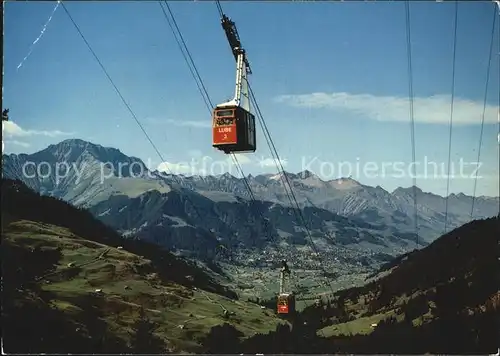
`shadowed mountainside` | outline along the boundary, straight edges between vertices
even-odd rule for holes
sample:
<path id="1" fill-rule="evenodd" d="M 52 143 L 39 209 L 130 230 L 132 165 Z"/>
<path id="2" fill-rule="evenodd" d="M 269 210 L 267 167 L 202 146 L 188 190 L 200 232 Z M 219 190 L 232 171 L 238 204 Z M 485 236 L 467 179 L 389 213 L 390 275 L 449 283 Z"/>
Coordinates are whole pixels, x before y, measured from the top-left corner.
<path id="1" fill-rule="evenodd" d="M 203 270 L 193 263 L 177 257 L 153 244 L 123 238 L 86 211 L 72 206 L 55 198 L 37 195 L 21 182 L 2 179 L 2 258 L 3 292 L 2 314 L 3 322 L 3 345 L 6 352 L 14 353 L 132 353 L 200 352 L 203 341 L 213 327 L 227 321 L 246 337 L 272 330 L 280 320 L 256 304 L 239 301 L 236 293 L 218 284 Z"/>
<path id="2" fill-rule="evenodd" d="M 211 352 L 280 353 L 357 353 L 410 354 L 438 353 L 443 354 L 495 354 L 498 348 L 500 308 L 498 246 L 500 231 L 500 221 L 498 217 L 472 222 L 450 232 L 423 249 L 404 256 L 399 262 L 383 268 L 378 278 L 361 287 L 348 289 L 336 293 L 334 298 L 305 309 L 292 323 L 294 327 L 278 326 L 273 334 L 259 335 L 241 342 L 227 342 L 225 346 L 220 345 L 220 337 L 234 334 L 229 325 L 211 332 L 206 342 Z"/>

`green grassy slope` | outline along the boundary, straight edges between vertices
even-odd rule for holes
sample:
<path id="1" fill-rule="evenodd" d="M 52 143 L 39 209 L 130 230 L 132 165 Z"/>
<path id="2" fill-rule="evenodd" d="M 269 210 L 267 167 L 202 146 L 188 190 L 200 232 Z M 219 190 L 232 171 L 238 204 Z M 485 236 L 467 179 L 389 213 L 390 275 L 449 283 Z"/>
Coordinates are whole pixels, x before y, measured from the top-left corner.
<path id="1" fill-rule="evenodd" d="M 423 249 L 409 254 L 388 269 L 382 266 L 381 277 L 363 286 L 346 290 L 338 293 L 337 297 L 345 306 L 346 312 L 356 319 L 345 325 L 335 325 L 324 330 L 326 334 L 346 333 L 346 326 L 352 326 L 351 334 L 358 330 L 363 333 L 369 333 L 372 329 L 371 324 L 392 316 L 401 322 L 405 317 L 410 318 L 413 325 L 422 325 L 430 322 L 439 316 L 439 309 L 456 312 L 472 312 L 498 293 L 498 284 L 500 280 L 498 270 L 499 265 L 497 257 L 499 252 L 498 237 L 500 233 L 499 217 L 472 222 L 450 232 Z"/>
<path id="2" fill-rule="evenodd" d="M 202 271 L 165 251 L 151 250 L 147 243 L 120 241 L 115 233 L 81 211 L 55 199 L 38 196 L 18 183 L 3 180 L 2 185 L 2 252 L 4 295 L 2 315 L 4 319 L 4 347 L 6 352 L 183 352 L 202 352 L 204 348 L 202 344 L 212 327 L 227 322 L 240 331 L 243 338 L 275 329 L 280 320 L 256 304 L 240 301 L 228 290 L 216 284 Z"/>
<path id="3" fill-rule="evenodd" d="M 459 353 L 495 351 L 495 339 L 499 340 L 500 295 L 498 287 L 500 281 L 498 257 L 499 253 L 500 219 L 496 217 L 471 222 L 446 234 L 425 248 L 411 253 L 389 268 L 382 268 L 380 277 L 363 286 L 339 292 L 333 305 L 343 306 L 330 316 L 334 324 L 325 327 L 317 333 L 325 336 L 372 335 L 370 339 L 350 338 L 348 351 L 359 352 L 368 351 L 376 345 L 385 345 L 383 350 L 376 350 L 384 353 L 413 351 L 418 352 Z"/>

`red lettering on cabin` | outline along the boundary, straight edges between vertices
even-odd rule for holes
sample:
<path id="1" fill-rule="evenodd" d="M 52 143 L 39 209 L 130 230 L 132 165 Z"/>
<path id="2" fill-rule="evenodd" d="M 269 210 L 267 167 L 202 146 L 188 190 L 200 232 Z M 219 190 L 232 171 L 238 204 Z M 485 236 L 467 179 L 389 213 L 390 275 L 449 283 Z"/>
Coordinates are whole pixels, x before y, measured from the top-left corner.
<path id="1" fill-rule="evenodd" d="M 279 305 L 278 308 L 278 312 L 281 313 L 288 313 L 288 306 L 286 305 Z"/>
<path id="2" fill-rule="evenodd" d="M 232 132 L 232 127 L 219 127 L 218 129 L 218 133 L 228 133 Z"/>
<path id="3" fill-rule="evenodd" d="M 236 144 L 237 142 L 237 133 L 236 124 L 232 124 L 234 125 L 224 126 L 213 127 L 213 145 L 224 144 Z"/>

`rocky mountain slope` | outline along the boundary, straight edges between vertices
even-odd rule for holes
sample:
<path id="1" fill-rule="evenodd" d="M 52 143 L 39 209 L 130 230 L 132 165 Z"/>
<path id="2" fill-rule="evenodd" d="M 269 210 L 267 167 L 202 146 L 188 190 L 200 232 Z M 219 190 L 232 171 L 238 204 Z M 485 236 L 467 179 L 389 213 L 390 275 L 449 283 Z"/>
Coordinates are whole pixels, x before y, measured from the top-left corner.
<path id="1" fill-rule="evenodd" d="M 413 187 L 405 188 L 399 188 L 391 193 L 378 186 L 372 187 L 364 185 L 350 178 L 342 178 L 325 182 L 309 170 L 296 174 L 285 172 L 294 189 L 300 207 L 311 206 L 327 210 L 363 223 L 368 223 L 380 226 L 390 226 L 396 231 L 413 233 L 415 224 L 414 217 L 414 191 Z M 419 233 L 428 243 L 442 233 L 446 207 L 445 198 L 430 193 L 426 193 L 417 188 L 416 193 Z M 206 177 L 195 176 L 187 177 L 183 180 L 185 186 L 203 192 L 222 192 L 233 193 L 248 198 L 249 194 L 245 187 L 244 180 L 227 174 L 217 177 L 210 176 Z M 256 198 L 265 201 L 275 202 L 285 206 L 291 206 L 285 191 L 285 178 L 283 174 L 250 176 L 247 179 Z M 461 194 L 451 194 L 449 198 L 448 211 L 448 225 L 450 229 L 462 225 L 470 220 L 472 197 Z M 499 198 L 480 197 L 475 200 L 475 217 L 490 217 L 498 214 Z"/>
<path id="2" fill-rule="evenodd" d="M 262 267 L 282 258 L 297 262 L 294 269 L 317 270 L 319 266 L 318 258 L 309 247 L 309 237 L 313 239 L 328 270 L 335 271 L 342 275 L 369 271 L 371 266 L 384 262 L 391 257 L 415 248 L 412 188 L 400 188 L 391 194 L 380 187 L 369 187 L 350 179 L 342 179 L 325 182 L 310 172 L 298 174 L 287 173 L 312 236 L 307 234 L 287 201 L 281 176 L 262 175 L 247 178 L 258 202 L 251 202 L 242 180 L 227 174 L 216 177 L 174 177 L 149 171 L 140 159 L 126 156 L 116 149 L 104 147 L 80 140 L 67 140 L 31 155 L 3 155 L 4 177 L 21 180 L 28 186 L 43 194 L 58 197 L 78 206 L 89 208 L 94 215 L 126 236 L 135 236 L 179 252 L 191 254 L 201 258 L 219 258 L 222 245 L 232 256 L 224 255 L 223 261 L 248 265 L 249 261 Z M 418 215 L 420 243 L 425 246 L 443 229 L 444 198 L 418 190 Z M 449 228 L 469 220 L 471 198 L 463 195 L 450 195 Z M 482 218 L 498 214 L 498 198 L 478 197 L 476 201 L 477 212 Z"/>

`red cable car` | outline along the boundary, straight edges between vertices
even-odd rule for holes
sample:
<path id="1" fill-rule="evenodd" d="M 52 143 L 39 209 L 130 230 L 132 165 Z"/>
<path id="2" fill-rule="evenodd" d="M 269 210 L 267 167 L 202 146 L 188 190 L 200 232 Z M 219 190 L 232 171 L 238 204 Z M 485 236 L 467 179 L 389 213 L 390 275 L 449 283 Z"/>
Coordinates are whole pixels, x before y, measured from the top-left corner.
<path id="1" fill-rule="evenodd" d="M 248 81 L 248 76 L 251 72 L 249 64 L 243 49 L 234 23 L 224 15 L 221 20 L 234 56 L 236 60 L 236 79 L 235 94 L 233 99 L 227 102 L 217 105 L 213 111 L 212 120 L 212 129 L 213 133 L 212 146 L 222 151 L 227 154 L 234 153 L 255 152 L 256 146 L 255 116 L 250 111 L 250 101 Z"/>
<path id="2" fill-rule="evenodd" d="M 223 151 L 227 154 L 235 152 L 237 153 L 248 152 L 255 152 L 256 146 L 255 116 L 241 107 L 236 105 L 231 105 L 225 106 L 219 105 L 214 109 L 213 116 L 213 147 Z"/>
<path id="3" fill-rule="evenodd" d="M 295 298 L 293 294 L 289 293 L 283 293 L 279 295 L 278 294 L 277 305 L 277 313 L 280 314 L 293 314 L 295 311 Z"/>
<path id="4" fill-rule="evenodd" d="M 284 259 L 282 262 L 282 267 L 280 273 L 280 291 L 277 298 L 277 311 L 278 315 L 284 316 L 289 315 L 293 316 L 295 312 L 295 297 L 293 292 L 285 292 L 286 286 L 285 288 L 286 280 L 289 280 L 291 272 L 286 261 Z"/>

